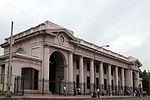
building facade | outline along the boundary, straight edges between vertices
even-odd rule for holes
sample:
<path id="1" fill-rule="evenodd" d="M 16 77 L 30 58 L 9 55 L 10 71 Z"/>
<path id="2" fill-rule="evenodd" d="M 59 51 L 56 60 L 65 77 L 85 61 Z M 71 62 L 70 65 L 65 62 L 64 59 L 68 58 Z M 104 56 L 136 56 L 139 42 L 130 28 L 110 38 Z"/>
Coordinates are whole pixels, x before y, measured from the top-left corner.
<path id="1" fill-rule="evenodd" d="M 58 93 L 65 84 L 67 89 L 68 93 L 73 93 L 74 88 L 80 88 L 82 93 L 88 93 L 98 88 L 105 93 L 112 94 L 115 89 L 115 94 L 119 94 L 125 90 L 133 91 L 133 89 L 137 89 L 141 86 L 139 75 L 139 69 L 142 65 L 139 60 L 133 57 L 127 57 L 103 48 L 83 40 L 78 38 L 74 36 L 74 34 L 71 30 L 67 29 L 48 21 L 47 21 L 39 25 L 31 28 L 13 36 L 14 43 L 12 49 L 12 54 L 11 83 L 10 90 L 15 93 L 16 89 L 16 86 L 22 88 L 22 83 L 25 90 L 42 91 L 51 93 Z M 8 79 L 7 79 L 9 56 L 9 42 L 10 38 L 6 38 L 4 43 L 0 45 L 4 50 L 4 55 L 0 56 L 0 91 L 7 91 L 7 83 Z M 20 77 L 24 78 L 23 83 L 22 80 L 15 82 Z M 64 85 L 58 83 L 62 83 Z M 38 81 L 43 80 L 45 81 Z"/>

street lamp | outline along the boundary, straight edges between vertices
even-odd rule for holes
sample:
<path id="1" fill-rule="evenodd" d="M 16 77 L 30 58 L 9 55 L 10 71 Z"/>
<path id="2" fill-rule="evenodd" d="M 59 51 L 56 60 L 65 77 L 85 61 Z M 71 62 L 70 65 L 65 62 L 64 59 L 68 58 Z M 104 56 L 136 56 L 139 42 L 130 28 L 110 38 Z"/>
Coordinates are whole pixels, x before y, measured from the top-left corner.
<path id="1" fill-rule="evenodd" d="M 104 45 L 100 46 L 101 48 L 105 47 L 109 47 L 109 45 Z"/>

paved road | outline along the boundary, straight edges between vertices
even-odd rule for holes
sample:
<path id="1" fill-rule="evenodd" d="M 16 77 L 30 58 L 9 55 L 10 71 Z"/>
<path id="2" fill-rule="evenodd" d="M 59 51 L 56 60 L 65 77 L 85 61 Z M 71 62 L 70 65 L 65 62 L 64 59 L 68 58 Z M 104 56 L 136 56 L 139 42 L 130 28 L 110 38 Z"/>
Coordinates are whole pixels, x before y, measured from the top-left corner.
<path id="1" fill-rule="evenodd" d="M 135 98 L 131 97 L 133 98 L 99 98 L 101 99 L 97 98 L 81 98 L 83 99 L 79 98 L 10 98 L 12 99 L 8 98 L 0 98 L 0 100 L 150 100 L 150 97 L 143 97 L 145 98 L 141 97 L 133 97 Z"/>

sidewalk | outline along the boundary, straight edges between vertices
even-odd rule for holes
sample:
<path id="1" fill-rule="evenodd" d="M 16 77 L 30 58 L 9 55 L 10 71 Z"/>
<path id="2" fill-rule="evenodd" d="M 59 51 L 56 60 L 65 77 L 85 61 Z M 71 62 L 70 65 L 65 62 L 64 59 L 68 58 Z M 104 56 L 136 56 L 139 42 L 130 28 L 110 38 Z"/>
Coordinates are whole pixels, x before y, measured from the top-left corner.
<path id="1" fill-rule="evenodd" d="M 55 95 L 57 96 L 26 96 L 23 98 L 63 98 L 67 99 L 68 97 L 68 99 L 73 98 L 82 98 L 80 99 L 85 98 L 91 98 L 91 96 L 90 95 L 82 96 L 83 95 L 79 96 L 61 96 Z M 101 96 L 99 97 L 102 98 L 129 98 L 130 97 L 130 98 L 135 96 Z"/>
<path id="2" fill-rule="evenodd" d="M 44 96 L 40 95 L 42 96 L 13 96 L 10 98 L 17 98 L 15 99 L 19 98 L 17 99 L 19 100 L 20 97 L 21 100 L 24 99 L 29 99 L 40 98 L 38 99 L 42 98 L 49 99 L 47 98 L 52 99 L 84 99 L 88 98 L 88 99 L 92 97 L 89 95 L 85 95 L 81 96 L 83 95 L 79 96 L 78 95 L 76 96 L 62 96 L 56 95 Z M 131 98 L 136 96 L 100 96 L 100 98 Z M 0 96 L 0 100 L 2 98 L 7 98 L 4 96 Z"/>

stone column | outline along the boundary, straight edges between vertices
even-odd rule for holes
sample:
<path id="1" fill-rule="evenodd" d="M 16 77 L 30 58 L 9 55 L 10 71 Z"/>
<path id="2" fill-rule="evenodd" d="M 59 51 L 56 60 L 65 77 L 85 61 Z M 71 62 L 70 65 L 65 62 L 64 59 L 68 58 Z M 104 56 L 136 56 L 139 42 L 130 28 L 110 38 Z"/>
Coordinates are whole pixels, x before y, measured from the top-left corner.
<path id="1" fill-rule="evenodd" d="M 4 80 L 4 91 L 7 91 L 7 82 L 8 74 L 7 76 L 8 72 L 8 63 L 5 63 L 5 67 Z"/>
<path id="2" fill-rule="evenodd" d="M 64 69 L 64 74 L 65 78 L 64 76 L 64 82 L 67 83 L 69 79 L 68 80 L 69 74 L 68 76 L 69 72 L 68 74 L 69 70 L 68 72 L 68 66 L 65 66 Z"/>
<path id="3" fill-rule="evenodd" d="M 124 91 L 125 84 L 124 79 L 124 68 L 122 68 L 121 71 L 121 83 L 122 91 Z"/>
<path id="4" fill-rule="evenodd" d="M 133 85 L 133 81 L 132 70 L 129 69 L 125 72 L 127 72 L 126 76 L 127 74 L 126 79 L 127 89 L 131 91 L 132 91 Z"/>
<path id="5" fill-rule="evenodd" d="M 130 70 L 130 88 L 133 89 L 133 72 L 134 71 Z"/>
<path id="6" fill-rule="evenodd" d="M 69 52 L 69 64 L 68 68 L 69 78 L 68 76 L 69 79 L 68 81 L 69 85 L 68 90 L 72 95 L 73 91 L 73 53 L 71 52 Z"/>
<path id="7" fill-rule="evenodd" d="M 43 77 L 45 81 L 44 82 L 44 90 L 45 92 L 49 92 L 49 66 L 50 68 L 49 63 L 49 56 L 50 58 L 49 51 L 49 47 L 48 46 L 44 46 L 43 57 L 43 63 L 42 61 L 43 65 Z"/>
<path id="8" fill-rule="evenodd" d="M 91 59 L 90 64 L 90 74 L 91 78 L 90 76 L 90 81 L 91 91 L 95 90 L 94 89 L 94 63 L 93 59 Z"/>
<path id="9" fill-rule="evenodd" d="M 112 95 L 112 91 L 111 84 L 112 86 L 111 81 L 111 65 L 109 63 L 108 68 L 108 89 L 109 95 Z"/>
<path id="10" fill-rule="evenodd" d="M 100 89 L 103 90 L 104 88 L 104 78 L 103 73 L 104 75 L 103 68 L 103 62 L 100 62 L 99 68 L 100 70 L 99 69 L 100 75 Z"/>
<path id="11" fill-rule="evenodd" d="M 135 78 L 136 76 L 135 81 L 135 87 L 138 88 L 139 88 L 139 72 L 138 71 L 135 72 L 136 74 Z"/>
<path id="12" fill-rule="evenodd" d="M 119 91 L 118 90 L 118 67 L 116 65 L 115 70 L 115 89 L 117 95 Z"/>
<path id="13" fill-rule="evenodd" d="M 135 72 L 137 73 L 136 77 L 137 75 L 137 87 L 141 93 L 142 89 L 142 84 L 140 84 L 139 75 L 139 71 Z"/>
<path id="14" fill-rule="evenodd" d="M 83 58 L 84 57 L 80 56 L 80 64 L 79 62 L 80 66 L 80 76 L 79 80 L 80 78 L 80 83 L 81 93 L 83 93 L 84 87 L 84 73 L 83 62 Z"/>

